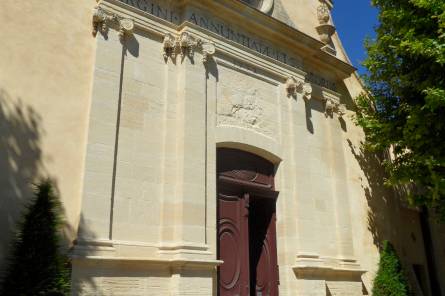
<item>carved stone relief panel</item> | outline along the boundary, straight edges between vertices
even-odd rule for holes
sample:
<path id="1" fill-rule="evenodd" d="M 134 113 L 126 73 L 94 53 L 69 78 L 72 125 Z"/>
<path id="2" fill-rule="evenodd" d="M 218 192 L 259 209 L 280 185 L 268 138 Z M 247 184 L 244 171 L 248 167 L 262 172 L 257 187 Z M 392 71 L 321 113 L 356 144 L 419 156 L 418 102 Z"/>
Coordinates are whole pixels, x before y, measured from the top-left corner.
<path id="1" fill-rule="evenodd" d="M 220 66 L 221 79 L 218 85 L 217 102 L 217 125 L 222 126 L 235 126 L 253 130 L 257 132 L 273 138 L 276 138 L 278 121 L 277 115 L 277 86 L 253 76 L 231 69 Z"/>

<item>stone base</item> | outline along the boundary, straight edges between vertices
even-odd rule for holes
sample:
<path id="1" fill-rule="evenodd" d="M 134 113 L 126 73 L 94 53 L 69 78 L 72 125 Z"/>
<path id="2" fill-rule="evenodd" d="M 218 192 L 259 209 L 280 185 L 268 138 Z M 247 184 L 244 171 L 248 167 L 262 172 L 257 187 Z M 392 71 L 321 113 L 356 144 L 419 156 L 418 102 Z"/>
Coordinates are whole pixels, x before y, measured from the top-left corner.
<path id="1" fill-rule="evenodd" d="M 72 290 L 72 295 L 130 295 L 134 296 L 143 295 L 211 295 L 215 291 L 214 284 L 216 276 L 216 268 L 221 262 L 217 260 L 193 260 L 146 258 L 112 257 L 90 256 L 85 257 L 73 257 Z"/>

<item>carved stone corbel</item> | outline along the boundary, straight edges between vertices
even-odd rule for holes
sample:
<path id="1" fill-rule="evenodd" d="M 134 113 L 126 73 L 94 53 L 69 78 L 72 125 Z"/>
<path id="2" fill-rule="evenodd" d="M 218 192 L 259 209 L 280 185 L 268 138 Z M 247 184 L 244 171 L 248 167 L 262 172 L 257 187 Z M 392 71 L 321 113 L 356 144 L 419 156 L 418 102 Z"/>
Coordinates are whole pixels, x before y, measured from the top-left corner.
<path id="1" fill-rule="evenodd" d="M 177 40 L 177 44 L 179 48 L 181 58 L 182 58 L 186 55 L 192 58 L 194 54 L 194 50 L 198 44 L 198 41 L 192 36 L 188 33 L 186 32 L 182 32 L 180 36 L 179 36 Z"/>
<path id="2" fill-rule="evenodd" d="M 104 10 L 100 7 L 95 7 L 93 10 L 93 15 L 92 24 L 93 28 L 92 33 L 95 38 L 97 34 L 99 31 L 104 34 L 107 32 L 108 28 L 110 22 L 115 22 L 118 18 L 115 14 L 111 14 Z"/>
<path id="3" fill-rule="evenodd" d="M 287 96 L 290 97 L 295 95 L 296 93 L 297 86 L 297 82 L 295 78 L 292 76 L 286 80 L 286 85 L 285 83 L 286 88 Z"/>
<path id="4" fill-rule="evenodd" d="M 303 82 L 299 80 L 292 76 L 290 76 L 286 81 L 286 88 L 287 96 L 290 97 L 295 97 L 297 93 L 298 92 L 302 92 L 303 88 Z"/>
<path id="5" fill-rule="evenodd" d="M 325 115 L 328 116 L 332 116 L 335 110 L 336 106 L 336 102 L 335 102 L 331 99 L 325 99 Z"/>
<path id="6" fill-rule="evenodd" d="M 346 116 L 347 109 L 345 104 L 339 104 L 337 108 L 337 113 L 339 117 L 340 118 L 342 118 L 345 114 Z"/>
<path id="7" fill-rule="evenodd" d="M 209 59 L 211 57 L 215 54 L 216 51 L 215 44 L 211 42 L 204 42 L 200 40 L 199 39 L 199 44 L 201 48 L 202 52 L 202 59 L 203 63 L 206 63 Z"/>
<path id="8" fill-rule="evenodd" d="M 326 98 L 324 99 L 325 105 L 325 115 L 328 116 L 333 116 L 334 113 L 336 113 L 340 119 L 341 118 L 346 114 L 347 109 L 345 104 L 342 104 L 335 100 L 331 98 Z"/>
<path id="9" fill-rule="evenodd" d="M 163 56 L 166 61 L 170 56 L 173 60 L 176 56 L 176 53 L 178 52 L 182 59 L 183 58 L 188 55 L 191 59 L 194 55 L 194 52 L 197 47 L 202 45 L 202 41 L 193 37 L 193 36 L 186 32 L 182 32 L 179 36 L 175 38 L 172 34 L 169 33 L 164 36 L 163 43 Z"/>
<path id="10" fill-rule="evenodd" d="M 124 37 L 132 34 L 134 29 L 134 24 L 133 20 L 127 19 L 120 19 L 119 22 L 119 37 L 121 41 L 125 38 Z"/>
<path id="11" fill-rule="evenodd" d="M 309 100 L 311 99 L 312 91 L 312 86 L 308 83 L 304 83 L 303 81 L 299 80 L 292 76 L 290 76 L 286 81 L 286 88 L 287 96 L 290 97 L 295 97 L 297 93 L 301 93 L 302 94 L 304 99 Z"/>
<path id="12" fill-rule="evenodd" d="M 312 87 L 310 83 L 304 83 L 302 91 L 303 92 L 303 96 L 306 100 L 310 100 L 312 96 Z"/>
<path id="13" fill-rule="evenodd" d="M 174 36 L 171 34 L 169 33 L 165 35 L 163 41 L 163 56 L 166 61 L 169 58 L 167 57 L 175 58 L 176 44 L 176 40 Z"/>

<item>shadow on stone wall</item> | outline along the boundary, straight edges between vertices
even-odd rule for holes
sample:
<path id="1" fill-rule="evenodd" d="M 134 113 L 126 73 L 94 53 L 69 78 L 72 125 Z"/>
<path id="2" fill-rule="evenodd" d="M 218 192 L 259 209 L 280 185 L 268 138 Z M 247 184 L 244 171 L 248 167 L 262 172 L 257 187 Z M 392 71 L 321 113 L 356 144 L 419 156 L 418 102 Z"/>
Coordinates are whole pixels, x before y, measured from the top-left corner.
<path id="1" fill-rule="evenodd" d="M 32 183 L 42 176 L 43 167 L 42 160 L 41 139 L 44 132 L 41 126 L 41 117 L 33 108 L 26 105 L 21 98 L 14 99 L 4 90 L 0 88 L 0 199 L 0 274 L 2 273 L 4 265 L 4 260 L 8 253 L 10 240 L 14 235 L 16 225 L 23 212 L 23 208 L 32 196 Z"/>
<path id="2" fill-rule="evenodd" d="M 57 181 L 49 176 L 43 164 L 43 153 L 41 145 L 42 139 L 45 133 L 42 127 L 42 117 L 21 98 L 12 98 L 5 90 L 0 88 L 0 279 L 4 272 L 10 252 L 10 246 L 16 234 L 16 228 L 25 213 L 26 208 L 33 196 L 33 184 L 43 178 L 51 178 L 57 195 L 62 197 L 58 188 Z M 68 252 L 73 243 L 70 238 L 78 231 L 66 222 L 62 230 L 62 237 L 61 246 L 64 251 Z M 83 225 L 84 231 L 89 231 L 87 225 Z M 62 217 L 65 210 L 62 204 Z"/>
<path id="3" fill-rule="evenodd" d="M 412 289 L 415 295 L 426 292 L 427 288 L 421 288 L 421 282 L 415 274 L 414 264 L 423 264 L 424 269 L 430 266 L 429 275 L 437 274 L 434 264 L 434 258 L 428 253 L 435 253 L 431 250 L 423 249 L 432 244 L 424 241 L 426 231 L 421 228 L 421 212 L 410 209 L 406 198 L 408 194 L 409 188 L 403 187 L 389 187 L 384 184 L 386 177 L 382 162 L 390 156 L 387 154 L 377 155 L 364 150 L 361 142 L 360 147 L 354 146 L 352 142 L 348 140 L 349 145 L 352 152 L 364 173 L 366 180 L 361 180 L 362 185 L 368 204 L 368 228 L 373 237 L 374 243 L 381 251 L 384 239 L 390 241 L 394 246 L 404 267 Z M 416 239 L 415 231 L 412 227 L 412 221 L 418 224 L 422 241 L 421 247 L 416 254 L 410 248 L 415 246 Z M 436 279 L 434 279 L 436 283 L 433 291 L 439 291 L 439 285 Z M 423 260 L 430 259 L 429 263 Z M 424 284 L 427 285 L 426 278 Z M 410 252 L 410 256 L 406 255 Z M 438 294 L 433 292 L 434 295 Z"/>
<path id="4" fill-rule="evenodd" d="M 361 180 L 362 187 L 365 193 L 368 205 L 368 228 L 373 237 L 374 244 L 380 249 L 384 240 L 394 240 L 397 236 L 397 228 L 392 226 L 397 225 L 396 217 L 395 213 L 399 210 L 400 204 L 397 197 L 398 193 L 393 189 L 385 185 L 384 182 L 387 176 L 383 167 L 383 161 L 386 155 L 373 153 L 365 151 L 362 145 L 357 147 L 348 139 L 348 143 L 352 153 L 363 171 L 366 180 Z"/>
<path id="5" fill-rule="evenodd" d="M 79 268 L 82 266 L 89 266 L 90 269 L 94 270 L 98 269 L 97 262 L 85 260 L 76 257 L 83 257 L 91 255 L 94 256 L 89 249 L 79 250 L 79 248 L 82 248 L 82 244 L 75 239 L 74 245 L 70 251 L 73 266 L 72 275 L 71 290 L 73 295 L 87 294 L 94 291 L 94 295 L 103 295 L 94 277 L 98 276 L 93 272 L 89 274 L 85 272 L 85 268 Z M 78 229 L 74 231 L 77 233 L 81 228 L 82 236 L 90 239 L 88 240 L 94 241 L 97 239 L 96 235 L 91 231 L 82 214 L 81 213 Z M 84 271 L 79 273 L 79 270 Z M 71 229 L 67 231 L 72 231 Z"/>

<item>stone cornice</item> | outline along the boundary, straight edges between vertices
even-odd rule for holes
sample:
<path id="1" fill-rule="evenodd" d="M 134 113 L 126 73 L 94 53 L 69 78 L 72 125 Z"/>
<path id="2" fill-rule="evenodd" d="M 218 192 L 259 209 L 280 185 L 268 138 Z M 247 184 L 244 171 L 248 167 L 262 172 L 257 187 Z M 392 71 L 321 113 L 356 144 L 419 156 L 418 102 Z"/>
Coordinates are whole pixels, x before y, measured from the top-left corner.
<path id="1" fill-rule="evenodd" d="M 303 60 L 306 67 L 321 69 L 326 72 L 332 73 L 340 80 L 347 78 L 355 71 L 354 67 L 323 50 L 324 43 L 264 13 L 235 0 L 220 0 L 216 1 L 204 0 L 182 0 L 172 4 L 182 15 L 187 11 L 193 8 L 208 12 L 217 11 L 217 17 L 257 35 L 260 35 L 262 39 L 286 51 L 294 54 Z M 110 3 L 131 11 L 142 16 L 148 16 L 150 14 L 117 0 L 102 0 L 102 4 Z M 181 20 L 179 24 L 174 24 L 164 20 L 157 18 L 161 24 L 168 24 L 168 26 L 179 28 L 187 22 Z"/>
<path id="2" fill-rule="evenodd" d="M 335 72 L 340 79 L 348 78 L 356 69 L 347 62 L 341 60 L 324 50 L 325 45 L 322 41 L 318 40 L 295 28 L 291 27 L 285 23 L 243 3 L 237 0 L 219 0 L 215 1 L 207 0 L 181 0 L 181 7 L 185 7 L 188 5 L 193 5 L 202 9 L 210 11 L 213 9 L 218 12 L 218 16 L 226 15 L 228 20 L 241 24 L 250 29 L 258 32 L 267 33 L 268 41 L 280 44 L 283 48 L 286 47 L 293 49 L 295 53 L 303 58 L 307 64 L 318 64 L 317 67 L 328 67 L 330 71 Z"/>

